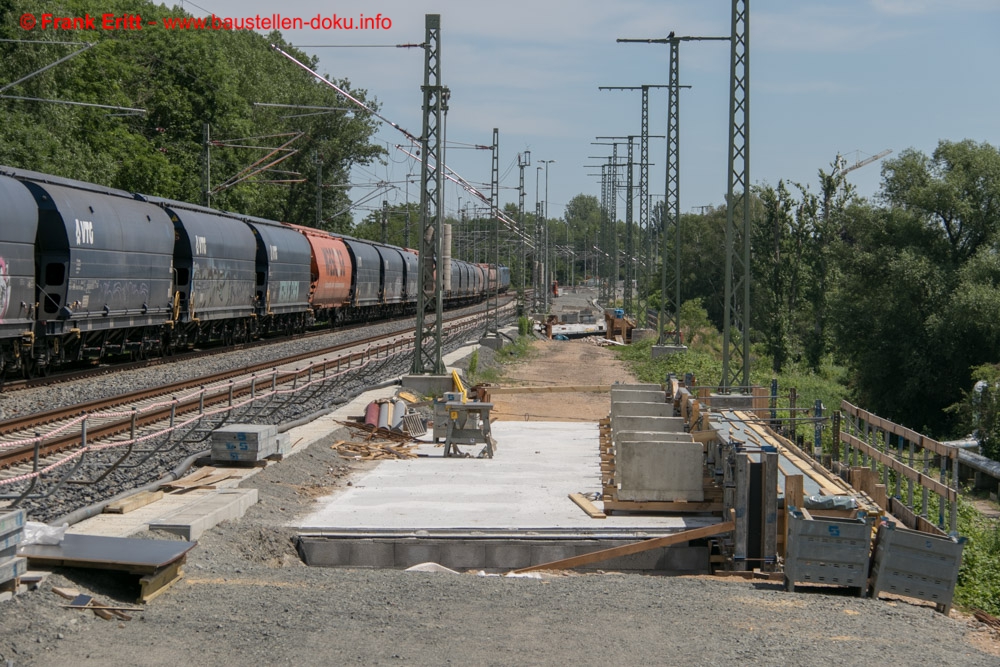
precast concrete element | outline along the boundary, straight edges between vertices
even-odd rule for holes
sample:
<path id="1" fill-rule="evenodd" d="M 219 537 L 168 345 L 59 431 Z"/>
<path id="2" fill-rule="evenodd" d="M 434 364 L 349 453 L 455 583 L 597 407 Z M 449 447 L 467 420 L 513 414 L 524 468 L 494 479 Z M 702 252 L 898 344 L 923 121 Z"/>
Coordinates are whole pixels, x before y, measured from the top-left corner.
<path id="1" fill-rule="evenodd" d="M 683 419 L 678 417 L 627 416 L 612 418 L 612 431 L 614 436 L 623 431 L 643 431 L 683 433 L 685 429 L 685 423 Z"/>
<path id="2" fill-rule="evenodd" d="M 623 389 L 616 386 L 610 390 L 612 403 L 617 402 L 666 402 L 666 393 L 659 389 Z"/>
<path id="3" fill-rule="evenodd" d="M 703 485 L 703 469 L 704 465 L 703 446 L 699 443 L 682 443 L 639 441 L 619 441 L 616 445 L 616 476 L 619 481 L 617 497 L 621 500 L 642 502 L 663 501 L 686 501 L 699 502 L 704 500 Z"/>
<path id="4" fill-rule="evenodd" d="M 538 565 L 650 539 L 650 534 L 630 535 L 623 533 L 593 534 L 589 531 L 570 532 L 554 530 L 522 532 L 478 531 L 474 534 L 451 531 L 407 531 L 378 533 L 306 535 L 299 536 L 298 548 L 307 565 L 318 567 L 403 568 L 426 562 L 434 562 L 455 570 L 479 569 L 505 571 Z M 708 548 L 678 545 L 611 559 L 584 566 L 580 569 L 595 569 L 683 574 L 707 573 L 710 569 Z"/>
<path id="5" fill-rule="evenodd" d="M 674 410 L 672 404 L 660 402 L 642 402 L 620 401 L 612 401 L 611 406 L 611 415 L 613 422 L 616 417 L 638 416 L 661 417 L 674 417 Z"/>
<path id="6" fill-rule="evenodd" d="M 624 431 L 616 434 L 616 440 L 618 443 L 631 442 L 652 442 L 675 443 L 689 443 L 693 442 L 692 436 L 688 433 L 666 432 L 636 431 Z"/>
<path id="7" fill-rule="evenodd" d="M 661 385 L 653 383 L 640 383 L 638 384 L 617 384 L 613 385 L 611 390 L 612 392 L 619 391 L 658 391 L 662 392 L 662 388 Z"/>
<path id="8" fill-rule="evenodd" d="M 745 411 L 752 410 L 754 396 L 746 394 L 722 394 L 712 393 L 709 399 L 709 403 L 714 411 L 726 410 L 741 410 Z"/>
<path id="9" fill-rule="evenodd" d="M 256 488 L 247 489 L 220 489 L 213 494 L 204 496 L 164 518 L 154 520 L 149 523 L 149 529 L 167 532 L 178 535 L 187 540 L 197 540 L 203 532 L 226 520 L 233 520 L 241 518 L 249 508 L 258 502 L 258 492 Z"/>

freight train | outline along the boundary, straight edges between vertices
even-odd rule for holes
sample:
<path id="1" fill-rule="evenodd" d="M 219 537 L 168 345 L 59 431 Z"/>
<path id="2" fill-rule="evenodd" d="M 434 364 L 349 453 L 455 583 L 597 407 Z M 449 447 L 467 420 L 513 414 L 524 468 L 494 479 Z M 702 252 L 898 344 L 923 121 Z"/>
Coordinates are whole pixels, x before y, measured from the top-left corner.
<path id="1" fill-rule="evenodd" d="M 0 378 L 41 374 L 60 364 L 113 357 L 144 358 L 212 342 L 232 344 L 270 335 L 300 332 L 311 326 L 371 320 L 414 311 L 419 287 L 417 251 L 317 230 L 13 168 L 0 166 Z M 508 268 L 450 260 L 444 268 L 446 306 L 464 305 L 508 289 L 511 277 Z"/>

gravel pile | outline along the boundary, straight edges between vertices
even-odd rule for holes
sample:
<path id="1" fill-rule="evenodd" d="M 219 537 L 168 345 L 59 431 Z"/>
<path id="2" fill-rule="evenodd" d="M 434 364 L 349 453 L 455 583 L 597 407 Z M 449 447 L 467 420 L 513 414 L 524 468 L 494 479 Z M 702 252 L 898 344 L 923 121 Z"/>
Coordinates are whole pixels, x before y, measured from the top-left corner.
<path id="1" fill-rule="evenodd" d="M 244 483 L 257 488 L 261 499 L 241 521 L 225 523 L 206 533 L 189 556 L 185 578 L 127 622 L 101 620 L 89 612 L 60 608 L 66 602 L 51 592 L 52 585 L 73 587 L 111 603 L 131 604 L 134 593 L 120 576 L 91 570 L 62 569 L 37 589 L 0 604 L 0 660 L 16 666 L 201 665 L 281 664 L 514 665 L 537 664 L 582 665 L 634 664 L 667 665 L 867 665 L 886 658 L 896 664 L 995 666 L 1000 660 L 996 636 L 968 617 L 946 617 L 927 607 L 899 601 L 861 599 L 810 591 L 788 594 L 777 583 L 695 577 L 675 578 L 610 573 L 526 579 L 387 571 L 306 568 L 296 556 L 291 525 L 309 510 L 315 497 L 344 486 L 370 464 L 343 460 L 328 445 L 351 434 L 338 432 L 307 450 L 265 470 Z"/>

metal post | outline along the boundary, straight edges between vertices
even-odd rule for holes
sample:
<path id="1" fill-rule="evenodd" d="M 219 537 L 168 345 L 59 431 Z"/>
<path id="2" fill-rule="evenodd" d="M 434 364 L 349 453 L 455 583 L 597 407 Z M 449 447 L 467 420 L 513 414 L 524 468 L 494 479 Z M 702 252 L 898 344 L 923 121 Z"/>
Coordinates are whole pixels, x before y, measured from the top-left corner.
<path id="1" fill-rule="evenodd" d="M 499 296 L 498 292 L 499 280 L 500 251 L 499 228 L 499 148 L 498 144 L 499 128 L 493 128 L 491 183 L 491 209 L 490 213 L 493 223 L 493 268 L 496 278 L 489 294 L 491 314 L 487 317 L 487 327 L 488 331 L 495 334 L 499 334 Z M 489 268 L 487 274 L 487 282 L 489 279 Z"/>
<path id="2" fill-rule="evenodd" d="M 789 427 L 790 439 L 794 442 L 796 439 L 796 411 L 797 393 L 796 388 L 792 387 L 789 391 Z"/>
<path id="3" fill-rule="evenodd" d="M 814 404 L 814 416 L 815 420 L 814 429 L 814 458 L 821 461 L 823 452 L 822 441 L 822 422 L 823 408 L 822 401 L 817 399 Z"/>
<path id="4" fill-rule="evenodd" d="M 388 244 L 388 201 L 384 199 L 382 203 L 381 214 L 381 242 L 384 244 Z"/>
<path id="5" fill-rule="evenodd" d="M 749 14 L 749 0 L 732 0 L 731 25 L 731 48 L 729 162 L 728 175 L 725 280 L 725 303 L 722 382 L 720 388 L 723 393 L 729 393 L 734 389 L 744 389 L 750 385 L 750 356 L 749 352 L 750 312 L 750 252 L 751 230 L 749 189 L 750 185 L 750 163 Z M 738 196 L 742 206 L 742 224 L 738 225 L 735 217 Z"/>
<path id="6" fill-rule="evenodd" d="M 533 256 L 534 256 L 532 278 L 533 276 L 533 310 L 539 313 L 542 309 L 542 263 L 545 259 L 540 255 L 542 248 L 542 240 L 541 211 L 539 181 L 539 176 L 542 170 L 542 166 L 536 166 L 536 192 L 535 211 L 534 232 L 535 246 Z"/>
<path id="7" fill-rule="evenodd" d="M 313 157 L 316 168 L 316 217 L 315 228 L 321 228 L 322 222 L 323 201 L 322 192 L 322 169 L 323 163 L 318 151 L 315 151 Z"/>
<path id="8" fill-rule="evenodd" d="M 623 308 L 627 314 L 635 314 L 632 297 L 632 283 L 634 275 L 633 255 L 634 253 L 633 240 L 633 144 L 634 136 L 628 136 L 626 189 L 627 194 L 626 201 L 626 224 L 624 265 Z"/>
<path id="9" fill-rule="evenodd" d="M 770 386 L 770 420 L 773 427 L 777 421 L 777 402 L 778 382 L 777 378 L 772 378 Z"/>
<path id="10" fill-rule="evenodd" d="M 203 202 L 206 207 L 211 207 L 211 141 L 210 124 L 206 122 L 203 126 L 203 139 L 205 152 L 203 174 Z"/>
<path id="11" fill-rule="evenodd" d="M 443 270 L 436 266 L 441 256 L 441 229 L 444 210 L 445 119 L 449 90 L 441 84 L 440 36 L 440 14 L 426 14 L 425 19 L 425 64 L 423 92 L 423 118 L 421 176 L 421 237 L 418 270 L 421 280 L 421 288 L 418 292 L 416 326 L 416 341 L 412 373 L 417 374 L 443 374 L 442 345 L 443 320 L 442 285 Z M 428 321 L 432 308 L 434 312 L 433 320 Z"/>
<path id="12" fill-rule="evenodd" d="M 524 202 L 525 198 L 524 177 L 524 171 L 525 167 L 530 166 L 530 150 L 518 155 L 519 173 L 519 216 L 518 220 L 521 236 L 520 244 L 521 248 L 521 290 L 523 299 L 523 294 L 526 289 L 527 251 L 525 217 Z"/>
<path id="13" fill-rule="evenodd" d="M 669 39 L 669 73 L 665 192 L 665 205 L 662 218 L 661 257 L 661 291 L 658 340 L 659 345 L 667 344 L 668 332 L 672 331 L 672 343 L 680 345 L 679 301 L 680 287 L 680 247 L 679 152 L 679 39 Z M 672 271 L 668 259 L 669 229 L 673 232 L 676 259 Z"/>

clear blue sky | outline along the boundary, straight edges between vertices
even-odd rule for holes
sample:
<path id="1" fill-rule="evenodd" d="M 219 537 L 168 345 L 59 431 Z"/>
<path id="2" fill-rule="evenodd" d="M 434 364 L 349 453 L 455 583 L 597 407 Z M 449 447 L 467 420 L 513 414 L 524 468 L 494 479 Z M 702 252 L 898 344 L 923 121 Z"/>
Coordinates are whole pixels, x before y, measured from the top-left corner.
<path id="1" fill-rule="evenodd" d="M 611 148 L 590 145 L 596 136 L 640 133 L 640 93 L 598 91 L 598 86 L 667 83 L 667 45 L 617 44 L 616 38 L 664 38 L 672 29 L 678 35 L 727 36 L 730 28 L 730 0 L 506 0 L 340 0 L 329 4 L 308 0 L 201 0 L 183 6 L 198 16 L 206 10 L 221 16 L 271 15 L 352 17 L 382 15 L 391 18 L 391 29 L 379 31 L 287 31 L 285 38 L 321 60 L 320 72 L 348 79 L 380 100 L 383 115 L 419 135 L 423 54 L 420 49 L 370 48 L 321 48 L 317 46 L 416 43 L 423 40 L 425 13 L 441 13 L 442 76 L 451 91 L 446 163 L 472 183 L 490 182 L 490 152 L 462 149 L 459 144 L 490 144 L 493 126 L 500 129 L 501 203 L 517 202 L 517 153 L 530 149 L 533 163 L 526 171 L 526 209 L 534 208 L 537 160 L 556 160 L 549 167 L 549 216 L 561 217 L 565 204 L 579 192 L 599 196 L 599 181 L 586 166 Z M 1000 143 L 1000 0 L 750 0 L 751 182 L 776 184 L 781 179 L 817 186 L 817 173 L 842 153 L 851 163 L 886 149 L 932 152 L 940 139 Z M 680 45 L 680 83 L 693 86 L 681 96 L 681 209 L 723 204 L 726 187 L 728 130 L 729 46 L 727 42 L 691 42 Z M 355 171 L 353 182 L 397 181 L 401 188 L 388 194 L 389 202 L 403 202 L 406 173 L 417 173 L 420 165 L 393 148 L 405 137 L 385 125 L 376 138 L 390 147 L 390 163 Z M 877 194 L 881 167 L 873 163 L 848 175 L 863 197 Z M 651 91 L 650 134 L 666 134 L 666 90 Z M 664 141 L 652 140 L 651 193 L 663 195 Z M 469 196 L 449 184 L 446 207 L 451 214 Z M 371 191 L 360 186 L 350 191 L 355 201 Z"/>

